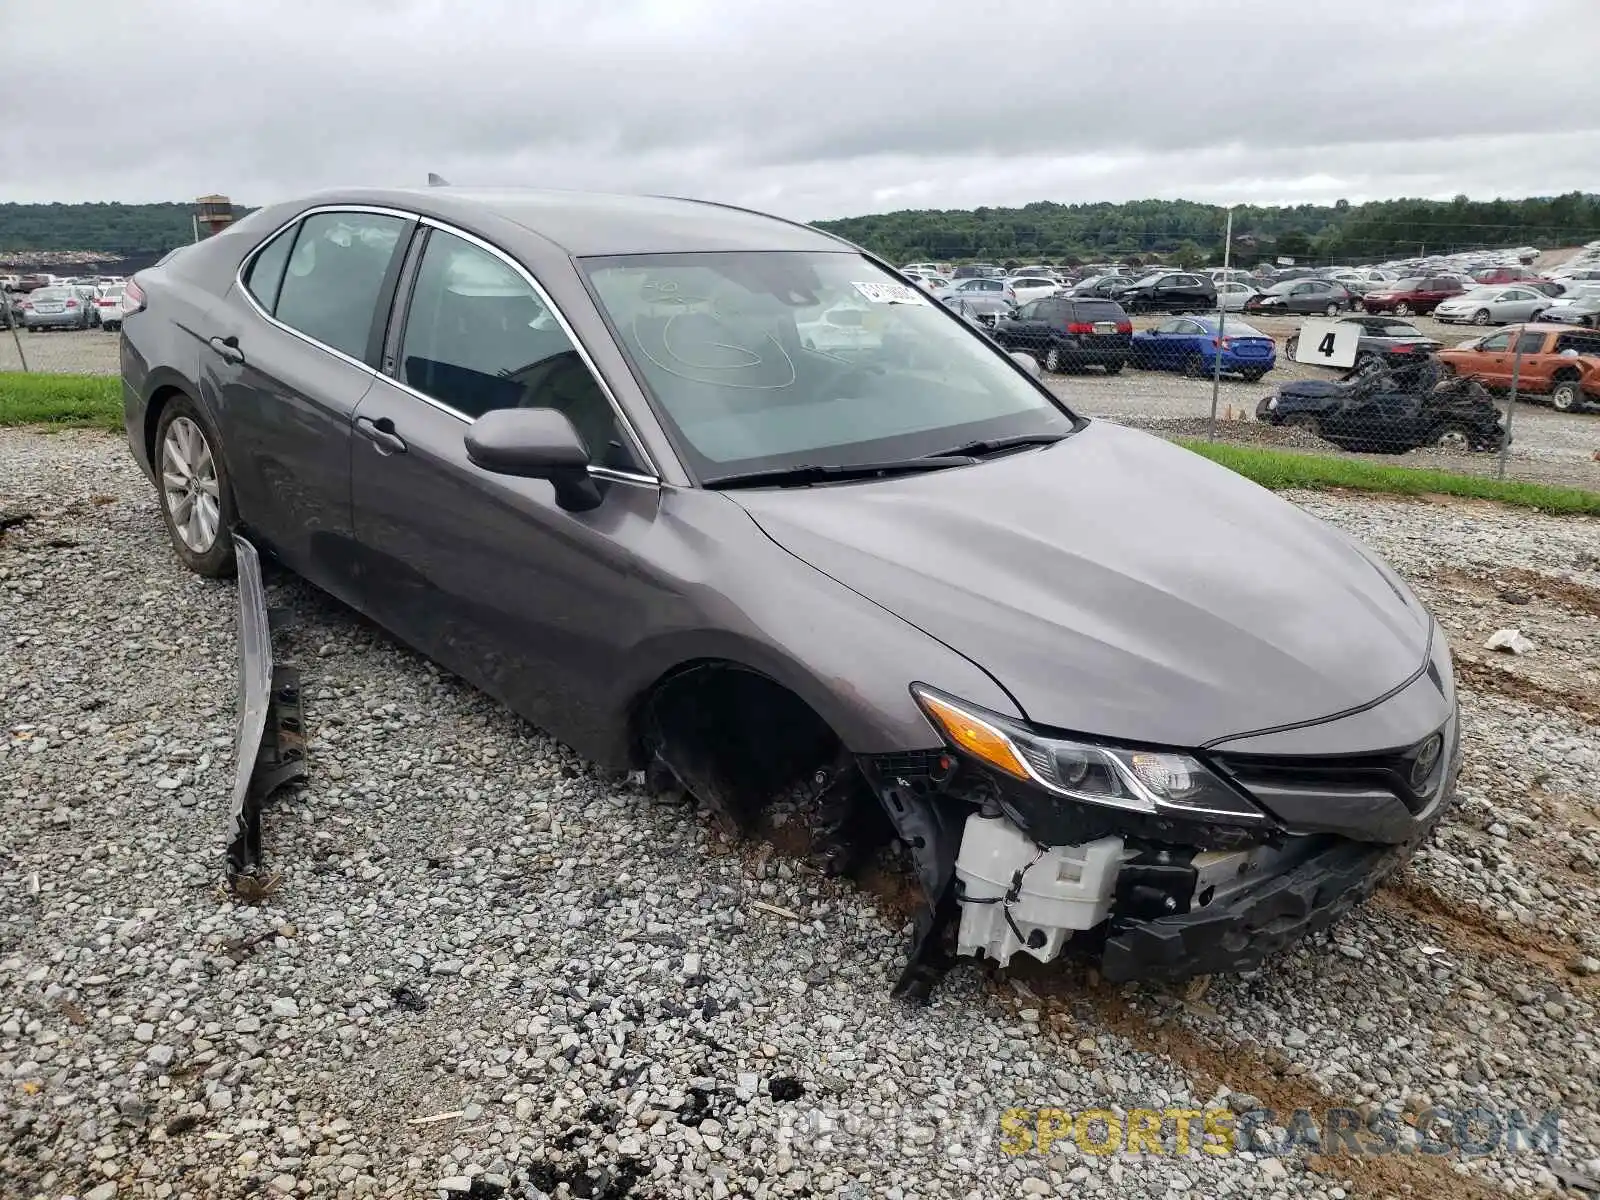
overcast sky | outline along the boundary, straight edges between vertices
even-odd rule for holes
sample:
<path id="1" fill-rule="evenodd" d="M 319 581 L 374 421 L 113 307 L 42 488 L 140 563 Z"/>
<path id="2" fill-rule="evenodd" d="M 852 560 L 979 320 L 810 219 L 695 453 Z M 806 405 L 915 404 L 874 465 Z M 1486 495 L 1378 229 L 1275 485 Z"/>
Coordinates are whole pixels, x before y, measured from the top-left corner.
<path id="1" fill-rule="evenodd" d="M 896 209 L 1181 197 L 1216 203 L 1545 194 L 1600 187 L 1600 0 L 1212 0 L 1087 0 L 985 4 L 967 0 L 611 0 L 157 0 L 83 5 L 0 0 L 0 31 L 10 111 L 0 118 L 0 201 L 180 200 L 216 190 L 249 205 L 338 184 L 421 184 L 431 169 L 460 184 L 515 184 L 697 195 L 810 219 Z"/>

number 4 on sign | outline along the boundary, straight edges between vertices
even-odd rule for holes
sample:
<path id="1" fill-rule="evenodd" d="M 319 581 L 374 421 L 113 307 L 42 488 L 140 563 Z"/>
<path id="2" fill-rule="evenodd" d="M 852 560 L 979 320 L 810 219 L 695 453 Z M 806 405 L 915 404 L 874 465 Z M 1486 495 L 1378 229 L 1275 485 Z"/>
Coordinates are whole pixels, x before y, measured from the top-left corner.
<path id="1" fill-rule="evenodd" d="M 1299 331 L 1293 357 L 1296 362 L 1321 366 L 1347 368 L 1355 363 L 1362 327 L 1354 322 L 1322 318 L 1312 318 L 1304 321 Z"/>

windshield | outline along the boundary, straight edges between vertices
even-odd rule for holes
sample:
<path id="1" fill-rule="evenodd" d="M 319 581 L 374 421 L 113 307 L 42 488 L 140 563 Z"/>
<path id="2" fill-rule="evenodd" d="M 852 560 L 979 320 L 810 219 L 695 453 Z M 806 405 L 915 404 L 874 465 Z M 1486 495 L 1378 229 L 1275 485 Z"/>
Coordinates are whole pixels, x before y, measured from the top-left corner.
<path id="1" fill-rule="evenodd" d="M 1221 331 L 1223 335 L 1232 338 L 1241 338 L 1252 337 L 1263 338 L 1268 337 L 1262 331 L 1248 324 L 1233 320 L 1222 323 Z M 1213 331 L 1215 331 L 1215 323 L 1213 322 Z"/>
<path id="2" fill-rule="evenodd" d="M 1382 325 L 1375 331 L 1376 336 L 1391 337 L 1422 337 L 1421 333 L 1413 326 L 1401 323 L 1387 323 Z"/>
<path id="3" fill-rule="evenodd" d="M 604 313 L 688 467 L 701 479 L 804 465 L 855 465 L 927 455 L 976 439 L 1070 433 L 1076 419 L 967 324 L 928 296 L 852 252 L 730 252 L 722 253 L 633 255 L 586 259 L 581 262 Z"/>

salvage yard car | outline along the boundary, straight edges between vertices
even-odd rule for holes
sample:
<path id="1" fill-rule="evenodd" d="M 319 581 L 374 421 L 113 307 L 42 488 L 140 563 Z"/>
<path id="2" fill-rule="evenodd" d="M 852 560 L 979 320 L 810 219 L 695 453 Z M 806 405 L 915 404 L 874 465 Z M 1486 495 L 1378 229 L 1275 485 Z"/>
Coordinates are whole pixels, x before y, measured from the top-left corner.
<path id="1" fill-rule="evenodd" d="M 1600 333 L 1554 324 L 1533 323 L 1507 327 L 1501 331 L 1439 352 L 1438 358 L 1451 372 L 1477 380 L 1495 390 L 1508 390 L 1515 374 L 1519 395 L 1547 398 L 1557 411 L 1573 412 L 1600 401 Z"/>
<path id="2" fill-rule="evenodd" d="M 1114 980 L 1246 969 L 1338 918 L 1411 854 L 1452 802 L 1461 746 L 1451 660 L 1442 632 L 1410 588 L 1371 550 L 1242 477 L 1146 433 L 1081 417 L 1038 381 L 1037 371 L 857 247 L 815 229 L 723 205 L 664 198 L 433 188 L 339 191 L 262 208 L 131 281 L 121 347 L 127 443 L 153 484 L 175 556 L 195 573 L 222 577 L 263 550 L 607 769 L 640 769 L 649 788 L 690 794 L 733 830 L 757 832 L 770 797 L 808 795 L 818 864 L 846 873 L 895 834 L 911 856 L 924 899 L 900 993 L 925 997 L 948 954 L 1054 959 L 1070 945 Z M 799 327 L 854 308 L 877 314 L 882 335 L 845 353 L 804 347 Z M 258 576 L 241 570 L 240 602 L 265 617 Z"/>

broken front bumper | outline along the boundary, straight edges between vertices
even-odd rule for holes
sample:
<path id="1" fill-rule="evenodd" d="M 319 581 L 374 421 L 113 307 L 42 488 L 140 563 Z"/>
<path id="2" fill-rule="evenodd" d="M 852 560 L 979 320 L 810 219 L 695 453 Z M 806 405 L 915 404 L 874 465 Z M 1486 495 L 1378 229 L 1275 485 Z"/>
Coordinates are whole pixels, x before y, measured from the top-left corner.
<path id="1" fill-rule="evenodd" d="M 226 849 L 226 875 L 235 890 L 250 890 L 249 881 L 261 874 L 261 811 L 266 798 L 280 785 L 306 775 L 299 675 L 294 667 L 275 664 L 271 644 L 271 626 L 258 553 L 250 541 L 233 533 L 240 609 L 238 632 L 239 668 L 239 706 L 235 772 Z"/>

